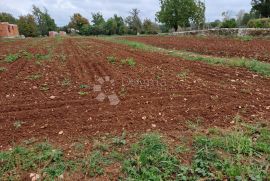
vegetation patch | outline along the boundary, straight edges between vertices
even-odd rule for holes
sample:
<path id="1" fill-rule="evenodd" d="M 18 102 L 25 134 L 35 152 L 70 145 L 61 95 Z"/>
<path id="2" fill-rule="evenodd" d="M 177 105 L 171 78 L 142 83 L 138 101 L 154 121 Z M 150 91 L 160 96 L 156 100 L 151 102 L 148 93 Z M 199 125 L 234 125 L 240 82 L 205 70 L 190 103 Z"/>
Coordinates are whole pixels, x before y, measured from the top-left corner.
<path id="1" fill-rule="evenodd" d="M 4 67 L 0 67 L 0 72 L 5 72 L 7 69 Z"/>
<path id="2" fill-rule="evenodd" d="M 41 78 L 43 76 L 40 74 L 34 74 L 27 76 L 28 81 L 29 80 L 33 80 L 31 81 L 36 80 L 37 80 Z"/>
<path id="3" fill-rule="evenodd" d="M 189 52 L 177 50 L 169 50 L 152 46 L 151 45 L 147 45 L 143 43 L 126 40 L 111 38 L 102 38 L 105 40 L 111 41 L 116 43 L 125 44 L 134 48 L 139 49 L 145 51 L 157 52 L 171 55 L 173 56 L 182 58 L 186 60 L 196 61 L 200 61 L 205 62 L 211 64 L 218 64 L 233 67 L 241 67 L 246 68 L 251 71 L 261 74 L 265 76 L 270 76 L 270 63 L 262 62 L 256 60 L 239 58 L 222 58 L 210 56 L 201 55 L 196 53 Z"/>
<path id="4" fill-rule="evenodd" d="M 115 64 L 117 61 L 116 57 L 112 56 L 108 56 L 110 57 L 107 57 L 107 61 L 112 64 Z"/>
<path id="5" fill-rule="evenodd" d="M 88 153 L 84 153 L 85 148 L 83 143 L 78 142 L 72 146 L 77 156 L 66 158 L 61 150 L 57 149 L 53 149 L 51 145 L 45 143 L 15 147 L 8 151 L 4 151 L 0 152 L 0 178 L 3 180 L 19 180 L 22 175 L 33 173 L 38 174 L 42 180 L 51 180 L 56 179 L 65 173 L 69 173 L 75 171 L 82 174 L 86 177 L 93 177 L 97 178 L 106 174 L 106 168 L 113 164 L 119 164 L 119 179 L 122 180 L 224 180 L 269 180 L 270 148 L 270 129 L 266 124 L 251 125 L 241 122 L 237 122 L 235 126 L 228 130 L 223 130 L 216 128 L 210 128 L 207 135 L 199 129 L 194 130 L 194 136 L 193 145 L 179 145 L 175 147 L 168 143 L 164 137 L 157 133 L 150 133 L 143 135 L 135 142 L 131 144 L 127 141 L 125 132 L 119 137 L 111 137 L 101 138 L 102 141 L 94 140 L 93 149 Z M 190 164 L 185 164 L 181 163 L 181 155 L 193 153 Z M 18 130 L 23 123 L 18 121 L 14 125 Z"/>
<path id="6" fill-rule="evenodd" d="M 129 58 L 125 59 L 122 59 L 121 62 L 122 65 L 127 65 L 131 67 L 135 67 L 137 63 L 136 62 L 133 58 Z"/>
<path id="7" fill-rule="evenodd" d="M 16 61 L 20 58 L 20 55 L 18 54 L 10 54 L 5 57 L 5 61 L 8 63 L 12 63 Z"/>

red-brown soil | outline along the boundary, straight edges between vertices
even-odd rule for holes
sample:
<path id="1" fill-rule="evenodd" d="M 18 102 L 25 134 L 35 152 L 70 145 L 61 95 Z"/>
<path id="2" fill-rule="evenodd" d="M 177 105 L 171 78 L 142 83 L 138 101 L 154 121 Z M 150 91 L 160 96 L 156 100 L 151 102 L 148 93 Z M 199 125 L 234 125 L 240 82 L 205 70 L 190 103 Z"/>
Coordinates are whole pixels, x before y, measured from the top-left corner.
<path id="1" fill-rule="evenodd" d="M 140 37 L 128 37 L 124 39 L 126 39 L 140 42 L 167 49 L 172 49 L 189 51 L 203 54 L 207 55 L 211 55 L 225 57 L 243 57 L 247 58 L 256 59 L 262 61 L 270 62 L 270 40 L 264 39 L 254 39 L 250 41 L 245 41 L 238 39 L 219 37 L 207 37 L 185 36 L 144 36 Z"/>
<path id="2" fill-rule="evenodd" d="M 4 55 L 21 50 L 26 50 L 32 53 L 48 54 L 48 47 L 53 49 L 52 59 L 44 60 L 42 64 L 37 64 L 34 59 L 28 60 L 24 57 L 12 63 L 7 63 L 1 60 L 0 67 L 4 67 L 8 70 L 0 73 L 0 149 L 5 149 L 15 143 L 34 138 L 46 138 L 63 145 L 70 143 L 75 139 L 103 134 L 120 134 L 124 131 L 138 133 L 149 131 L 158 131 L 177 139 L 188 130 L 187 121 L 199 122 L 201 126 L 206 128 L 215 126 L 222 127 L 228 127 L 235 116 L 239 114 L 247 121 L 255 122 L 261 120 L 270 120 L 270 79 L 262 77 L 244 69 L 210 65 L 200 62 L 188 61 L 156 53 L 149 53 L 131 49 L 126 46 L 116 44 L 93 38 L 64 38 L 63 40 L 49 39 L 27 39 L 19 43 L 10 41 L 7 47 L 0 43 L 0 55 Z M 113 87 L 120 99 L 120 103 L 114 107 L 110 105 L 107 98 L 103 103 L 96 100 L 98 93 L 93 91 L 93 85 L 99 84 L 95 77 L 109 76 L 115 81 L 115 85 L 109 85 L 105 90 L 111 94 Z M 122 65 L 120 59 L 132 58 L 138 63 L 134 68 L 127 65 Z M 117 64 L 112 64 L 106 60 L 110 56 L 117 57 Z M 32 75 L 43 75 L 34 81 L 28 78 Z M 21 127 L 17 128 L 14 123 L 21 122 Z M 81 95 L 77 92 L 88 92 L 88 95 Z M 83 89 L 81 85 L 89 85 Z M 176 76 L 182 72 L 182 77 Z M 141 84 L 135 83 L 138 79 Z M 133 83 L 127 81 L 133 79 Z M 147 87 L 147 81 L 151 83 Z M 58 133 L 63 130 L 63 134 Z"/>

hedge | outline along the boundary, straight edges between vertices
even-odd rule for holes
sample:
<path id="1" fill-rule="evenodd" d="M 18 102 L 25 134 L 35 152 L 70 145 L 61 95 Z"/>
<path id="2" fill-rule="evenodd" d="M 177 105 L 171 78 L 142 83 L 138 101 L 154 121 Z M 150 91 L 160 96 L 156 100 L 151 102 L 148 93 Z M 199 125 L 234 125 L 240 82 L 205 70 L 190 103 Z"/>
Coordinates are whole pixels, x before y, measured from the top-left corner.
<path id="1" fill-rule="evenodd" d="M 251 28 L 270 28 L 270 18 L 264 18 L 260 19 L 254 19 L 249 21 L 248 23 L 248 27 Z"/>

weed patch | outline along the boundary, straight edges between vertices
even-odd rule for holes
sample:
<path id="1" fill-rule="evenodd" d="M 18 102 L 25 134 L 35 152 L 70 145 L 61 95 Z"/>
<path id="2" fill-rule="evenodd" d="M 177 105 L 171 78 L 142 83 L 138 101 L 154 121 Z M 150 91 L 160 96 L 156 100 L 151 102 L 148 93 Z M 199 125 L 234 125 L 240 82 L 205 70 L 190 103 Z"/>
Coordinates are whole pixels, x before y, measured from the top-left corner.
<path id="1" fill-rule="evenodd" d="M 128 58 L 126 59 L 122 59 L 121 62 L 122 65 L 129 65 L 131 67 L 135 67 L 136 65 L 136 61 L 132 58 Z"/>
<path id="2" fill-rule="evenodd" d="M 107 57 L 107 61 L 112 64 L 115 64 L 117 61 L 116 57 L 112 56 L 108 56 L 110 57 Z"/>
<path id="3" fill-rule="evenodd" d="M 5 72 L 7 69 L 4 67 L 0 67 L 0 72 Z"/>
<path id="4" fill-rule="evenodd" d="M 20 58 L 19 54 L 10 54 L 5 57 L 5 61 L 8 63 L 12 63 L 16 61 Z"/>
<path id="5" fill-rule="evenodd" d="M 40 74 L 34 74 L 27 76 L 28 81 L 29 80 L 33 80 L 31 81 L 36 80 L 37 80 L 41 78 L 43 76 Z"/>

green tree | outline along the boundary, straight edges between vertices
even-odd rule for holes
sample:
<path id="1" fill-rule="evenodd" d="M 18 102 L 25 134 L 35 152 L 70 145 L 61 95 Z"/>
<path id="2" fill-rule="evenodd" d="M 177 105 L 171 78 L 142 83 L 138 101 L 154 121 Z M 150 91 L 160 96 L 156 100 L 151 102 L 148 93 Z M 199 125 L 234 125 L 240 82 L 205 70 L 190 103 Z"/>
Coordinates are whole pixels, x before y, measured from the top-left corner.
<path id="1" fill-rule="evenodd" d="M 96 12 L 98 13 L 92 13 L 92 20 L 93 26 L 90 27 L 90 33 L 93 35 L 97 35 L 104 34 L 106 33 L 104 29 L 105 24 L 105 20 L 103 16 L 100 12 Z"/>
<path id="2" fill-rule="evenodd" d="M 125 21 L 126 21 L 127 24 L 130 31 L 130 33 L 135 34 L 137 34 L 141 32 L 142 28 L 142 22 L 139 16 L 140 11 L 137 9 L 132 9 L 130 12 L 130 16 L 127 17 Z"/>
<path id="3" fill-rule="evenodd" d="M 210 22 L 210 27 L 212 28 L 216 28 L 220 26 L 222 22 L 219 20 L 215 20 L 214 22 Z"/>
<path id="4" fill-rule="evenodd" d="M 109 18 L 106 23 L 104 27 L 104 29 L 106 32 L 106 34 L 111 35 L 116 34 L 117 32 L 117 23 L 114 18 Z"/>
<path id="5" fill-rule="evenodd" d="M 20 34 L 21 34 L 27 37 L 34 37 L 38 36 L 38 27 L 36 23 L 35 18 L 33 15 L 27 14 L 29 15 L 24 16 L 20 16 L 18 21 L 17 24 L 18 25 Z"/>
<path id="6" fill-rule="evenodd" d="M 97 26 L 102 25 L 106 24 L 105 23 L 105 21 L 103 15 L 99 12 L 95 13 L 92 13 L 92 21 L 93 25 Z"/>
<path id="7" fill-rule="evenodd" d="M 85 25 L 90 25 L 89 21 L 79 13 L 75 13 L 71 18 L 71 19 L 68 25 L 69 28 L 73 28 L 77 30 L 81 31 L 82 27 Z"/>
<path id="8" fill-rule="evenodd" d="M 192 21 L 196 24 L 198 25 L 199 24 L 204 23 L 205 11 L 205 7 L 204 3 L 199 0 L 160 0 L 161 8 L 161 9 L 156 15 L 158 21 L 162 23 L 165 23 L 168 27 L 172 28 L 176 31 L 177 31 L 179 26 L 184 27 L 185 27 L 189 26 Z"/>
<path id="9" fill-rule="evenodd" d="M 0 22 L 7 22 L 12 24 L 16 24 L 17 20 L 17 19 L 10 14 L 9 13 L 1 12 L 0 15 Z"/>
<path id="10" fill-rule="evenodd" d="M 224 20 L 226 21 L 222 22 L 221 28 L 236 28 L 237 27 L 237 23 L 235 19 L 233 17 L 232 19 Z"/>
<path id="11" fill-rule="evenodd" d="M 144 33 L 149 34 L 157 34 L 159 31 L 159 26 L 155 23 L 153 22 L 149 19 L 145 19 L 143 23 L 143 29 Z"/>
<path id="12" fill-rule="evenodd" d="M 55 22 L 48 13 L 47 9 L 45 8 L 43 12 L 40 8 L 36 7 L 38 6 L 33 5 L 33 11 L 32 11 L 36 21 L 38 25 L 38 29 L 40 34 L 43 35 L 48 35 L 48 32 L 51 31 L 55 31 L 57 30 L 57 26 L 56 26 Z"/>
<path id="13" fill-rule="evenodd" d="M 196 9 L 193 19 L 192 17 L 194 24 L 198 27 L 203 28 L 205 23 L 205 12 L 206 10 L 205 3 L 201 2 L 202 1 L 197 1 L 196 4 Z"/>
<path id="14" fill-rule="evenodd" d="M 125 34 L 126 33 L 126 29 L 127 29 L 125 25 L 124 20 L 121 16 L 117 16 L 115 13 L 114 17 L 114 21 L 115 21 L 117 25 L 116 34 L 121 35 Z"/>
<path id="15" fill-rule="evenodd" d="M 252 0 L 251 4 L 252 6 L 252 11 L 256 11 L 259 12 L 259 13 L 263 19 L 264 18 L 270 17 L 270 0 Z"/>

